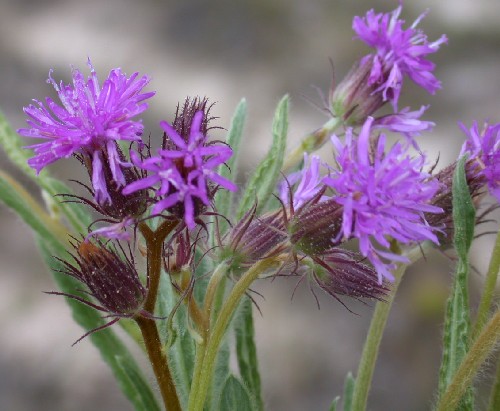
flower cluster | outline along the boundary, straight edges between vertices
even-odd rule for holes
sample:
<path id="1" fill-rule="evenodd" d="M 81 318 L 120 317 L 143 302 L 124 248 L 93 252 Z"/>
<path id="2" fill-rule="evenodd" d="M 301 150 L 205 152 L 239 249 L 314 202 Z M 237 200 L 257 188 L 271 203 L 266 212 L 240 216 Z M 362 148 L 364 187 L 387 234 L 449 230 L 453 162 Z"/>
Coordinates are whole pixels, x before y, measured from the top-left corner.
<path id="1" fill-rule="evenodd" d="M 401 257 L 391 252 L 379 250 L 376 244 L 390 249 L 389 236 L 403 244 L 428 240 L 438 243 L 434 228 L 426 223 L 423 213 L 438 213 L 443 211 L 429 203 L 439 189 L 439 184 L 422 171 L 425 161 L 423 155 L 413 158 L 408 155 L 400 143 L 396 143 L 386 153 L 386 142 L 385 135 L 381 133 L 373 147 L 370 140 L 373 118 L 369 117 L 363 127 L 358 138 L 354 140 L 352 129 L 347 130 L 344 144 L 335 135 L 331 138 L 337 152 L 336 160 L 339 167 L 331 170 L 331 176 L 324 179 L 327 185 L 335 190 L 334 200 L 343 206 L 343 222 L 342 233 L 345 238 L 355 237 L 360 240 L 360 250 L 376 267 L 380 276 L 392 279 L 390 271 L 393 267 L 392 262 L 387 263 L 383 260 L 398 261 Z"/>
<path id="2" fill-rule="evenodd" d="M 165 121 L 160 123 L 167 137 L 167 149 L 158 149 L 158 155 L 141 160 L 137 154 L 132 154 L 132 161 L 138 167 L 148 172 L 148 176 L 126 186 L 122 192 L 127 195 L 148 188 L 158 186 L 155 190 L 157 198 L 152 210 L 152 215 L 159 215 L 165 210 L 175 213 L 174 206 L 181 205 L 180 213 L 189 229 L 195 228 L 195 218 L 200 212 L 200 205 L 209 206 L 213 188 L 208 185 L 212 182 L 228 190 L 236 191 L 237 187 L 231 182 L 218 174 L 214 169 L 227 161 L 232 156 L 232 149 L 227 145 L 208 142 L 207 135 L 201 130 L 205 115 L 203 109 L 195 112 L 187 130 L 182 133 L 173 126 Z M 189 110 L 180 116 L 185 116 L 194 110 L 188 105 Z M 173 121 L 179 124 L 184 123 Z"/>
<path id="3" fill-rule="evenodd" d="M 366 56 L 361 60 L 361 65 L 367 65 L 371 68 L 368 80 L 369 85 L 376 85 L 374 92 L 381 92 L 383 101 L 390 101 L 396 111 L 403 81 L 405 75 L 432 94 L 441 87 L 441 83 L 436 79 L 432 72 L 436 66 L 425 57 L 439 50 L 440 45 L 448 41 L 444 34 L 437 41 L 429 42 L 425 33 L 416 28 L 419 22 L 424 18 L 426 13 L 421 14 L 412 25 L 406 29 L 402 28 L 405 21 L 398 19 L 402 9 L 401 5 L 391 13 L 376 13 L 371 9 L 364 18 L 356 16 L 353 21 L 353 29 L 359 38 L 369 46 L 375 49 L 375 53 Z"/>
<path id="4" fill-rule="evenodd" d="M 102 203 L 111 201 L 104 173 L 105 164 L 109 168 L 116 184 L 123 186 L 126 181 L 120 166 L 126 165 L 116 142 L 121 141 L 140 142 L 143 129 L 141 121 L 131 120 L 146 110 L 148 105 L 143 101 L 153 96 L 154 92 L 143 93 L 142 89 L 149 83 L 148 76 L 139 77 L 137 72 L 129 78 L 118 68 L 112 70 L 101 87 L 95 71 L 89 59 L 90 75 L 87 80 L 78 69 L 72 69 L 73 84 L 56 83 L 49 72 L 49 81 L 54 87 L 63 106 L 59 105 L 50 98 L 46 98 L 46 106 L 41 102 L 35 100 L 36 105 L 31 105 L 23 109 L 29 118 L 27 122 L 30 128 L 17 130 L 21 135 L 48 141 L 28 146 L 34 149 L 35 155 L 27 163 L 38 172 L 48 165 L 60 159 L 79 154 L 91 173 L 96 202 Z"/>

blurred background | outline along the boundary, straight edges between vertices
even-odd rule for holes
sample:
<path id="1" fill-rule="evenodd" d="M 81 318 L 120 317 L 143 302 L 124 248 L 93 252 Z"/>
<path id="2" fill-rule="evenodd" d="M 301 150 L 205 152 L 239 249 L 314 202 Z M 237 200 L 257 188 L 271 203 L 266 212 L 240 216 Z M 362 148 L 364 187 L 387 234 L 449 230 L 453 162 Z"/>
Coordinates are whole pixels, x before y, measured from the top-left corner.
<path id="1" fill-rule="evenodd" d="M 89 56 L 102 80 L 113 67 L 120 67 L 129 74 L 138 71 L 153 77 L 149 89 L 157 91 L 144 118 L 146 136 L 159 137 L 159 120 L 171 120 L 177 103 L 187 96 L 206 96 L 217 103 L 213 110 L 221 127 L 228 127 L 232 111 L 242 97 L 248 98 L 249 114 L 245 131 L 242 179 L 256 165 L 268 145 L 274 107 L 284 93 L 290 93 L 292 99 L 290 133 L 291 143 L 322 124 L 327 118 L 307 100 L 319 100 L 311 84 L 327 91 L 333 74 L 328 59 L 333 59 L 336 77 L 340 80 L 356 59 L 369 52 L 362 42 L 352 41 L 351 21 L 354 15 L 362 15 L 370 8 L 387 12 L 398 6 L 396 1 L 302 0 L 194 0 L 172 1 L 148 0 L 67 1 L 59 0 L 0 0 L 0 107 L 16 129 L 25 125 L 22 107 L 55 92 L 46 82 L 48 70 L 54 68 L 54 79 L 70 80 L 70 64 L 87 73 L 86 61 Z M 63 299 L 41 293 L 54 288 L 50 276 L 39 259 L 30 233 L 12 213 L 1 206 L 0 219 L 0 410 L 11 411 L 37 410 L 132 410 L 89 340 L 70 346 L 84 332 L 74 324 Z M 331 400 L 342 392 L 343 379 L 349 370 L 355 373 L 374 304 L 347 303 L 354 314 L 326 296 L 320 295 L 321 310 L 306 286 L 301 286 L 291 301 L 295 279 L 260 282 L 256 288 L 266 298 L 258 300 L 263 316 L 256 315 L 256 330 L 265 402 L 270 411 L 327 410 Z M 425 117 L 437 123 L 434 133 L 420 137 L 421 146 L 433 159 L 440 155 L 440 168 L 455 159 L 464 138 L 456 125 L 459 120 L 469 125 L 474 119 L 500 121 L 500 2 L 495 0 L 408 0 L 402 14 L 409 24 L 427 7 L 431 12 L 421 25 L 432 41 L 445 32 L 450 40 L 432 59 L 437 63 L 436 73 L 444 88 L 433 97 L 406 81 L 399 107 L 432 104 Z M 437 253 L 428 257 L 432 262 L 416 264 L 409 271 L 399 291 L 383 341 L 369 401 L 369 410 L 427 410 L 435 399 L 439 361 L 443 309 L 452 271 L 452 262 Z M 485 236 L 474 243 L 471 304 L 475 307 L 494 237 Z M 83 178 L 72 161 L 64 161 L 52 167 L 54 174 L 62 178 Z M 35 188 L 14 170 L 1 152 L 1 168 L 19 177 L 28 187 Z M 482 377 L 485 381 L 491 370 L 487 368 Z M 487 401 L 480 398 L 479 408 Z"/>

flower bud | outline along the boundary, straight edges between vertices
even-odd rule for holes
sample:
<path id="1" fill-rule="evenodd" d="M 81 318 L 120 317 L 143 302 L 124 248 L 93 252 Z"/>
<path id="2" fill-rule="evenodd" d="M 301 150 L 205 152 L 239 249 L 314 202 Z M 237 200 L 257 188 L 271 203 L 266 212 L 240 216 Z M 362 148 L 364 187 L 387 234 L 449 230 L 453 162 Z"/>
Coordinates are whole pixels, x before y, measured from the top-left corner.
<path id="1" fill-rule="evenodd" d="M 320 254 L 332 248 L 340 243 L 340 235 L 342 227 L 342 221 L 343 207 L 332 199 L 315 203 L 314 199 L 305 204 L 297 210 L 291 218 L 287 227 L 289 236 L 289 240 L 296 252 L 300 252 L 309 255 L 315 255 Z M 325 190 L 323 190 L 317 194 L 317 198 L 321 197 Z"/>
<path id="2" fill-rule="evenodd" d="M 378 282 L 378 276 L 375 269 L 361 262 L 362 256 L 350 251 L 337 248 L 333 248 L 319 257 L 314 258 L 314 264 L 312 268 L 312 274 L 315 281 L 320 288 L 336 299 L 339 294 L 358 299 L 363 298 L 370 298 L 382 300 L 389 290 L 385 285 Z"/>
<path id="3" fill-rule="evenodd" d="M 239 265 L 248 266 L 252 265 L 259 260 L 279 254 L 287 249 L 287 238 L 284 219 L 282 210 L 264 214 L 262 217 L 256 217 L 256 205 L 254 205 L 233 228 L 228 235 L 228 245 L 226 248 L 226 252 L 230 253 L 233 258 L 233 266 Z"/>
<path id="4" fill-rule="evenodd" d="M 94 243 L 86 241 L 74 246 L 77 255 L 73 255 L 76 263 L 72 264 L 61 260 L 65 267 L 65 273 L 75 278 L 87 286 L 90 294 L 101 306 L 95 305 L 79 297 L 69 295 L 69 297 L 76 299 L 101 311 L 105 311 L 116 317 L 133 317 L 140 314 L 148 291 L 142 284 L 132 261 L 124 255 L 124 260 L 114 247 L 106 247 L 100 242 Z"/>

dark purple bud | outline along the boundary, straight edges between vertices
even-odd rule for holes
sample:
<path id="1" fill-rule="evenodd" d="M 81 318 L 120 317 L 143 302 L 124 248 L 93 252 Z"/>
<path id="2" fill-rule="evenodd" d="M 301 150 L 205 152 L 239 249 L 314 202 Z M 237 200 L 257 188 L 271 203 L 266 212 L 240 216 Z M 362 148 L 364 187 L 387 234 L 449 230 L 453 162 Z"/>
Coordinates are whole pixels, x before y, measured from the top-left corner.
<path id="1" fill-rule="evenodd" d="M 256 217 L 256 206 L 255 204 L 233 228 L 228 235 L 228 245 L 226 248 L 227 252 L 231 254 L 234 266 L 240 265 L 249 266 L 261 259 L 267 258 L 279 254 L 287 249 L 287 237 L 285 223 L 283 216 L 284 211 L 280 210 L 275 212 L 267 213 L 260 217 Z"/>
<path id="2" fill-rule="evenodd" d="M 296 252 L 300 252 L 310 256 L 321 254 L 339 244 L 342 239 L 340 234 L 342 229 L 342 223 L 343 207 L 332 199 L 319 202 L 315 202 L 314 199 L 305 204 L 296 211 L 289 221 L 287 229 L 289 236 L 289 240 Z M 325 191 L 323 190 L 314 197 L 319 199 Z"/>
<path id="3" fill-rule="evenodd" d="M 342 81 L 335 88 L 330 97 L 332 113 L 336 117 L 344 119 L 347 125 L 356 126 L 364 123 L 367 117 L 372 115 L 376 111 L 383 106 L 386 102 L 380 92 L 376 92 L 379 85 L 375 83 L 370 83 L 370 74 L 372 70 L 372 61 L 356 63 Z"/>
<path id="4" fill-rule="evenodd" d="M 192 243 L 187 230 L 176 235 L 169 247 L 165 250 L 164 259 L 164 266 L 165 270 L 171 277 L 188 271 L 191 272 L 193 268 L 195 245 L 197 243 Z"/>
<path id="5" fill-rule="evenodd" d="M 362 256 L 350 251 L 337 248 L 333 248 L 327 252 L 313 259 L 314 263 L 311 269 L 313 277 L 318 286 L 336 299 L 339 294 L 358 299 L 363 298 L 368 298 L 380 300 L 390 291 L 383 283 L 379 285 L 378 278 L 378 274 L 374 268 L 361 262 Z"/>
<path id="6" fill-rule="evenodd" d="M 116 317 L 132 317 L 140 314 L 148 291 L 142 284 L 133 262 L 123 253 L 119 253 L 115 247 L 106 247 L 100 242 L 93 243 L 88 240 L 75 245 L 76 256 L 74 254 L 75 265 L 61 260 L 65 266 L 65 273 L 75 278 L 87 286 L 90 294 L 100 305 L 96 305 L 77 296 L 69 296 L 100 310 L 107 312 Z"/>

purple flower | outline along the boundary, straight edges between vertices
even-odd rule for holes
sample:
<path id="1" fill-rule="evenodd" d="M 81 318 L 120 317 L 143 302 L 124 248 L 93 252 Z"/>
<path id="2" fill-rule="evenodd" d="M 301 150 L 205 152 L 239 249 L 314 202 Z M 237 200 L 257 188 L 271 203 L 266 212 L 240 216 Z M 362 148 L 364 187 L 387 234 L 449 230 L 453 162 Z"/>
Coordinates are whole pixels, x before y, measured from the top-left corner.
<path id="1" fill-rule="evenodd" d="M 410 144 L 414 147 L 418 149 L 418 147 L 414 137 L 418 136 L 422 132 L 431 130 L 435 125 L 435 123 L 428 121 L 420 120 L 420 118 L 429 106 L 423 106 L 417 111 L 410 111 L 409 107 L 404 108 L 400 112 L 380 117 L 375 119 L 372 125 L 373 130 L 374 129 L 384 128 L 393 132 L 400 133 L 405 136 Z"/>
<path id="2" fill-rule="evenodd" d="M 353 29 L 359 38 L 369 46 L 375 49 L 375 53 L 365 56 L 361 64 L 371 64 L 371 72 L 368 80 L 369 84 L 375 84 L 379 85 L 375 92 L 382 92 L 384 101 L 390 100 L 396 110 L 404 75 L 409 77 L 417 84 L 432 94 L 442 86 L 432 73 L 435 67 L 434 63 L 426 59 L 426 55 L 437 51 L 441 44 L 448 42 L 444 34 L 437 40 L 429 43 L 427 37 L 421 30 L 416 28 L 419 22 L 425 17 L 426 13 L 421 14 L 413 24 L 407 29 L 403 29 L 404 21 L 398 19 L 403 6 L 401 5 L 391 13 L 376 13 L 372 10 L 368 11 L 364 18 L 356 16 L 353 21 Z"/>
<path id="3" fill-rule="evenodd" d="M 91 231 L 84 240 L 88 241 L 90 237 L 104 237 L 110 239 L 128 241 L 130 240 L 130 233 L 125 230 L 131 226 L 135 223 L 135 219 L 128 217 L 122 221 Z"/>
<path id="4" fill-rule="evenodd" d="M 73 84 L 56 83 L 49 72 L 48 83 L 54 85 L 62 105 L 57 104 L 50 98 L 46 98 L 45 103 L 35 100 L 36 104 L 23 108 L 28 117 L 27 123 L 31 127 L 17 130 L 23 136 L 45 140 L 46 141 L 26 147 L 34 149 L 35 156 L 27 161 L 38 173 L 45 167 L 61 158 L 67 158 L 73 155 L 81 155 L 85 162 L 91 164 L 89 168 L 97 202 L 111 201 L 104 176 L 103 164 L 105 155 L 113 177 L 118 185 L 125 185 L 125 180 L 121 167 L 125 162 L 117 147 L 116 140 L 140 141 L 143 128 L 140 120 L 133 122 L 132 118 L 145 111 L 148 105 L 143 101 L 153 96 L 154 92 L 140 93 L 150 80 L 147 76 L 139 77 L 137 71 L 129 78 L 118 68 L 112 70 L 101 87 L 94 69 L 89 59 L 90 75 L 86 80 L 80 71 L 74 68 L 72 72 Z"/>
<path id="5" fill-rule="evenodd" d="M 306 202 L 314 197 L 323 187 L 320 171 L 321 161 L 319 157 L 315 155 L 310 156 L 306 153 L 304 153 L 304 164 L 302 170 L 290 174 L 279 186 L 280 198 L 284 204 L 289 204 L 290 188 L 299 182 L 292 195 L 294 208 L 299 208 Z"/>
<path id="6" fill-rule="evenodd" d="M 439 183 L 421 170 L 425 161 L 422 155 L 411 158 L 400 143 L 396 143 L 386 152 L 385 135 L 381 134 L 376 142 L 370 141 L 370 136 L 373 118 L 369 116 L 356 140 L 352 128 L 347 129 L 345 145 L 336 136 L 332 136 L 332 142 L 337 152 L 336 159 L 339 169 L 332 169 L 330 176 L 324 179 L 325 183 L 337 192 L 332 198 L 343 207 L 343 218 L 341 234 L 347 239 L 354 237 L 359 239 L 361 253 L 373 264 L 377 271 L 380 283 L 383 277 L 394 280 L 390 272 L 394 267 L 393 261 L 407 261 L 404 257 L 393 253 L 388 250 L 392 238 L 404 244 L 429 240 L 437 243 L 436 230 L 427 223 L 423 213 L 438 213 L 443 211 L 439 207 L 428 205 L 439 188 Z"/>
<path id="7" fill-rule="evenodd" d="M 123 191 L 124 194 L 129 194 L 139 190 L 159 185 L 156 189 L 158 200 L 153 207 L 152 214 L 157 216 L 164 210 L 169 209 L 179 203 L 183 206 L 181 212 L 188 228 L 192 229 L 195 225 L 194 217 L 198 214 L 197 203 L 209 205 L 212 194 L 209 190 L 208 183 L 211 181 L 228 190 L 236 191 L 237 187 L 230 181 L 216 173 L 214 169 L 228 160 L 232 154 L 231 148 L 225 145 L 208 143 L 207 138 L 200 130 L 204 115 L 203 111 L 198 111 L 193 118 L 188 136 L 185 138 L 178 133 L 175 128 L 165 121 L 159 123 L 177 149 L 158 149 L 158 156 L 153 156 L 142 161 L 133 152 L 132 159 L 135 165 L 149 172 L 147 177 L 127 185 Z"/>
<path id="8" fill-rule="evenodd" d="M 483 177 L 487 182 L 490 193 L 500 202 L 500 123 L 492 125 L 485 123 L 481 131 L 476 120 L 469 130 L 464 124 L 460 124 L 460 126 L 468 138 L 463 145 L 460 155 L 461 156 L 467 153 L 470 161 L 474 161 L 477 166 L 477 175 Z"/>

